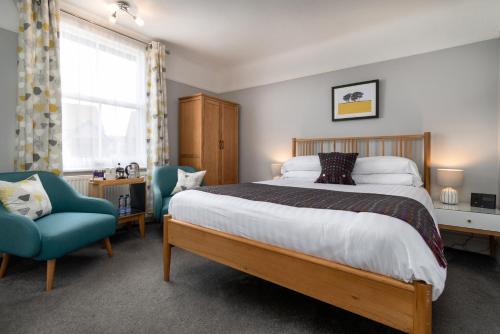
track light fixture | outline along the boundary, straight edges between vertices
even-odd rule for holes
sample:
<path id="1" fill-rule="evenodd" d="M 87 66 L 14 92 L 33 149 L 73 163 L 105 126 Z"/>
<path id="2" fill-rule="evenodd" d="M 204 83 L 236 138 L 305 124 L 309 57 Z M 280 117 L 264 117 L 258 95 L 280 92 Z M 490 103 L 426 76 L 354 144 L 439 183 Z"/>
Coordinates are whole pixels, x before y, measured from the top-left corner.
<path id="1" fill-rule="evenodd" d="M 112 24 L 115 24 L 117 20 L 117 15 L 119 10 L 127 14 L 134 19 L 135 23 L 139 26 L 143 26 L 144 24 L 144 20 L 136 15 L 132 14 L 130 11 L 130 3 L 126 1 L 117 1 L 114 5 L 114 9 L 112 13 L 109 18 L 109 22 Z"/>

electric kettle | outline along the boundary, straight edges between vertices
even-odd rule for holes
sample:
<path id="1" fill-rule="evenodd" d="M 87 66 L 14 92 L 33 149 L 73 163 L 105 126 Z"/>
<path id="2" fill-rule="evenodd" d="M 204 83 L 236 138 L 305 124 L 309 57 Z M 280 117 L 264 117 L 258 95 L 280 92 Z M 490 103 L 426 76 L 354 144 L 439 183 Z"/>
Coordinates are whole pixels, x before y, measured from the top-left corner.
<path id="1" fill-rule="evenodd" d="M 140 176 L 140 169 L 139 165 L 135 162 L 131 162 L 130 164 L 126 166 L 125 171 L 126 174 L 128 178 L 139 178 Z"/>

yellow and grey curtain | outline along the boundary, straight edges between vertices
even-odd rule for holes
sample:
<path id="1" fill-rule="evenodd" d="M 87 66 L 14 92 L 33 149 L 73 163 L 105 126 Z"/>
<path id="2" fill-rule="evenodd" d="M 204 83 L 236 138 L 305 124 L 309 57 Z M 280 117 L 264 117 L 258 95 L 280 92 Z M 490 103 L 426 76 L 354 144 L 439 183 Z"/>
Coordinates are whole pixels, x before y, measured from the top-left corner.
<path id="1" fill-rule="evenodd" d="M 165 45 L 155 41 L 148 44 L 146 51 L 146 129 L 147 155 L 147 177 L 146 181 L 147 187 L 148 206 L 150 212 L 152 209 L 152 196 L 150 190 L 153 168 L 169 164 L 169 153 L 167 113 L 166 62 L 167 53 Z"/>
<path id="2" fill-rule="evenodd" d="M 61 111 L 59 37 L 59 23 L 60 13 L 58 0 L 18 0 L 17 4 L 19 15 L 18 52 L 18 101 L 16 113 L 17 125 L 16 131 L 17 141 L 17 149 L 15 163 L 15 170 L 47 170 L 58 174 L 62 172 L 61 127 Z"/>

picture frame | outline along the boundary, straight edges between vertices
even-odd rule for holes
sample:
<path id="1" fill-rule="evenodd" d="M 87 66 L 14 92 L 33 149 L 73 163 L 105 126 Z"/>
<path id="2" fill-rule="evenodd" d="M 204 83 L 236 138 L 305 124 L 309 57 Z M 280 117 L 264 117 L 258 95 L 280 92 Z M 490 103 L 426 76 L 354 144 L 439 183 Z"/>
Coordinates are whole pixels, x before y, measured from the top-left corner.
<path id="1" fill-rule="evenodd" d="M 374 80 L 359 82 L 332 87 L 332 122 L 350 120 L 354 120 L 375 118 L 379 118 L 379 79 Z"/>

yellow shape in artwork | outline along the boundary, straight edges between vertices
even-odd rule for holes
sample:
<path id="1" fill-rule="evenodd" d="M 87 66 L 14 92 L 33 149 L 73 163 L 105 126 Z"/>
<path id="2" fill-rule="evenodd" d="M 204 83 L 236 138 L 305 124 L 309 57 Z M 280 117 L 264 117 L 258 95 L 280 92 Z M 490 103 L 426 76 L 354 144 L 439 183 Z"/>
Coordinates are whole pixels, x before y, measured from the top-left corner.
<path id="1" fill-rule="evenodd" d="M 362 101 L 343 103 L 338 104 L 338 114 L 341 115 L 353 114 L 362 113 L 368 113 L 372 111 L 372 101 L 368 100 L 369 101 Z"/>

